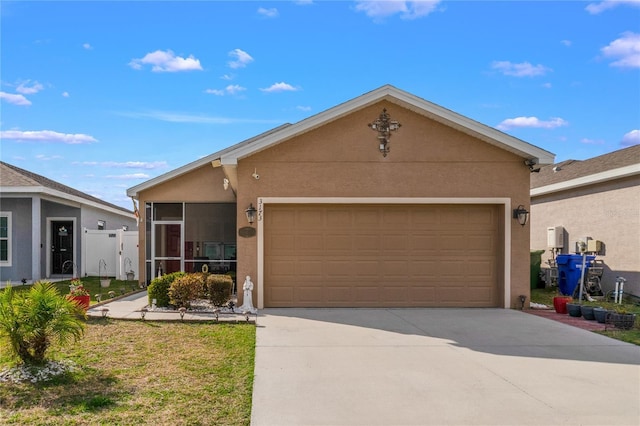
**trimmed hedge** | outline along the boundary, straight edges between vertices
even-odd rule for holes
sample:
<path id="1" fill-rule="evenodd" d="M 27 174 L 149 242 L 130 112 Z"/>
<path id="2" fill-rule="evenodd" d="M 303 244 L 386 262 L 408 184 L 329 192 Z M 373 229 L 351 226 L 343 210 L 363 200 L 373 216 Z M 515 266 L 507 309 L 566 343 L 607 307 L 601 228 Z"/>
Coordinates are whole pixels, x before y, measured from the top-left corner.
<path id="1" fill-rule="evenodd" d="M 171 284 L 168 292 L 169 294 L 170 303 L 175 306 L 189 308 L 191 301 L 200 298 L 204 297 L 204 284 L 206 275 L 199 273 L 191 273 L 178 278 Z"/>
<path id="2" fill-rule="evenodd" d="M 210 274 L 206 280 L 206 284 L 210 302 L 215 306 L 221 306 L 226 305 L 230 298 L 233 285 L 233 280 L 231 276 L 218 274 Z"/>
<path id="3" fill-rule="evenodd" d="M 152 280 L 148 287 L 148 295 L 149 305 L 151 305 L 153 299 L 156 299 L 156 306 L 161 307 L 168 307 L 170 303 L 169 289 L 172 283 L 177 279 L 186 275 L 186 272 L 176 272 L 167 274 Z"/>

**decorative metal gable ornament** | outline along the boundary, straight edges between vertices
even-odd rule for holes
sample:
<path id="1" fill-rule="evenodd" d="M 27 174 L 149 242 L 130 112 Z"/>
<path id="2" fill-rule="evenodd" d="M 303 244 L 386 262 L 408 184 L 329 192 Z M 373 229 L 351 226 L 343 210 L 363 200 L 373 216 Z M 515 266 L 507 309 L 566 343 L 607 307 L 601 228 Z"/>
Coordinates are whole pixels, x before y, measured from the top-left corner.
<path id="1" fill-rule="evenodd" d="M 378 132 L 379 151 L 386 157 L 390 150 L 389 141 L 392 131 L 398 130 L 402 125 L 396 120 L 391 120 L 385 107 L 379 117 L 374 121 L 368 125 L 371 129 Z"/>

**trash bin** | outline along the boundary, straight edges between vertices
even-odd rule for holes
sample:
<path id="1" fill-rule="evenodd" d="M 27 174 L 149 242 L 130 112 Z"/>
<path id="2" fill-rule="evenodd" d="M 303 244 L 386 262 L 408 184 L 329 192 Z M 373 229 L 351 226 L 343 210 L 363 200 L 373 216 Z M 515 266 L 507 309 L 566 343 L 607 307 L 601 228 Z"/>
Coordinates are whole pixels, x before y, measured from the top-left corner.
<path id="1" fill-rule="evenodd" d="M 556 256 L 556 261 L 558 269 L 558 289 L 562 295 L 572 296 L 580 281 L 583 256 L 580 254 L 560 254 Z M 586 255 L 585 272 L 586 277 L 588 268 L 596 256 L 594 255 Z"/>
<path id="2" fill-rule="evenodd" d="M 541 288 L 541 281 L 540 277 L 541 265 L 541 256 L 546 250 L 532 250 L 530 253 L 530 289 Z"/>

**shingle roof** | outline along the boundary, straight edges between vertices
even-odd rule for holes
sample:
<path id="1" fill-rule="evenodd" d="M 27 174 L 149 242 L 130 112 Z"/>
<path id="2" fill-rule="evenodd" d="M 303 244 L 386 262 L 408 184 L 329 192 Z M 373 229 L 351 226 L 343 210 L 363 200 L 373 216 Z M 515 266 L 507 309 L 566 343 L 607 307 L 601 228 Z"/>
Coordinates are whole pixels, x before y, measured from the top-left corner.
<path id="1" fill-rule="evenodd" d="M 34 187 L 51 189 L 73 196 L 82 198 L 86 200 L 128 213 L 133 213 L 131 211 L 119 206 L 115 205 L 62 184 L 42 176 L 7 163 L 0 161 L 0 188 L 11 187 Z"/>
<path id="2" fill-rule="evenodd" d="M 589 159 L 585 160 L 568 160 L 551 165 L 541 166 L 539 173 L 531 173 L 530 188 L 537 188 L 574 179 L 633 165 L 640 164 L 640 145 L 635 145 L 630 147 Z"/>

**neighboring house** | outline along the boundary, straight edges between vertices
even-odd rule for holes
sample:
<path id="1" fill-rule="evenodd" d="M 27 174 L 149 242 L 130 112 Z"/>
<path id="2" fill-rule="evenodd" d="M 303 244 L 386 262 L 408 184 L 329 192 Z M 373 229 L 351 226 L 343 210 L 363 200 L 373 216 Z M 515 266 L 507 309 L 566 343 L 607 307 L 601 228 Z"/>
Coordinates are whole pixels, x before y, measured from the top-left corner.
<path id="1" fill-rule="evenodd" d="M 79 267 L 82 261 L 82 229 L 120 229 L 126 228 L 137 232 L 137 219 L 132 212 L 41 176 L 4 162 L 0 162 L 0 282 L 19 282 L 24 279 L 30 282 L 41 279 L 83 274 Z"/>
<path id="2" fill-rule="evenodd" d="M 260 307 L 520 307 L 519 295 L 529 295 L 529 229 L 513 218 L 513 209 L 520 205 L 529 206 L 530 163 L 552 164 L 553 154 L 401 90 L 387 85 L 292 125 L 284 125 L 129 189 L 126 194 L 140 200 L 140 213 L 146 232 L 140 232 L 140 269 L 148 282 L 160 272 L 197 271 L 207 264 L 209 271 L 237 270 L 239 287 L 248 275 L 254 283 L 253 301 Z M 256 213 L 252 224 L 248 219 L 249 213 Z"/>
<path id="3" fill-rule="evenodd" d="M 576 253 L 576 242 L 589 237 L 602 243 L 597 259 L 602 260 L 605 265 L 602 281 L 603 291 L 614 290 L 616 276 L 623 276 L 626 280 L 624 291 L 640 297 L 640 144 L 583 161 L 569 160 L 556 164 L 541 167 L 539 173 L 532 174 L 531 185 L 531 250 L 547 250 L 542 258 L 543 266 L 552 255 L 547 244 L 547 228 L 561 226 L 564 231 L 564 247 L 558 252 L 566 254 Z"/>

